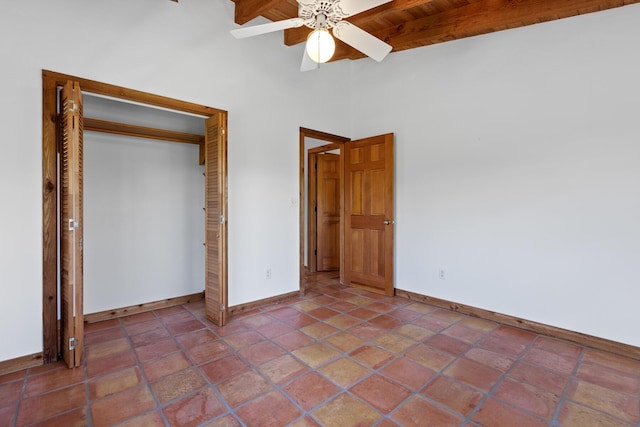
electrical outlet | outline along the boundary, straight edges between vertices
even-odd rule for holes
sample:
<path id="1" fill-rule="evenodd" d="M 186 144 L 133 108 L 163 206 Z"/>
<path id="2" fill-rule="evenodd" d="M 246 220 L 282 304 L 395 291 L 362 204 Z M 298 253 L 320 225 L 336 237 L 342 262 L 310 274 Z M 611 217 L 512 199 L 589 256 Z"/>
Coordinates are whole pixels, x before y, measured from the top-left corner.
<path id="1" fill-rule="evenodd" d="M 269 268 L 267 269 L 266 270 L 266 274 L 265 278 L 268 280 L 270 280 L 272 275 L 272 272 L 270 268 Z"/>
<path id="2" fill-rule="evenodd" d="M 441 280 L 445 280 L 445 271 L 444 269 L 440 269 L 439 272 L 439 277 Z"/>

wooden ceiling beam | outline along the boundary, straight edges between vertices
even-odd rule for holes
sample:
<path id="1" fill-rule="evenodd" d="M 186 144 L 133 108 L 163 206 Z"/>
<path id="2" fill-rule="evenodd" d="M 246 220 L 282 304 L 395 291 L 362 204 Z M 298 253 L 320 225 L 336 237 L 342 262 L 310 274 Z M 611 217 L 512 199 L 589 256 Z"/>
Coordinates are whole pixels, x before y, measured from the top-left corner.
<path id="1" fill-rule="evenodd" d="M 312 30 L 305 26 L 300 27 L 288 29 L 284 30 L 284 44 L 288 46 L 292 46 L 300 43 L 306 41 L 308 35 Z"/>
<path id="2" fill-rule="evenodd" d="M 508 29 L 594 12 L 640 2 L 640 0 L 569 0 L 560 2 L 556 0 L 484 0 L 460 7 L 371 33 L 393 46 L 393 51 L 399 51 L 442 42 Z M 336 52 L 331 61 L 355 57 L 352 53 Z M 361 53 L 359 57 L 365 57 Z"/>
<path id="3" fill-rule="evenodd" d="M 235 0 L 235 15 L 234 19 L 236 24 L 242 25 L 263 14 L 279 5 L 284 0 Z"/>
<path id="4" fill-rule="evenodd" d="M 559 19 L 621 6 L 625 5 L 623 0 L 569 0 L 565 1 L 549 0 L 524 0 L 520 1 L 506 0 L 485 0 L 409 22 L 405 25 L 390 27 L 381 31 L 377 31 L 375 35 L 393 46 L 396 51 L 462 38 Z"/>
<path id="5" fill-rule="evenodd" d="M 433 0 L 393 0 L 393 1 L 365 11 L 349 18 L 350 21 L 354 23 L 358 21 L 369 19 L 374 16 L 383 15 L 390 12 L 393 13 L 406 11 L 410 9 L 426 5 L 433 2 Z"/>
<path id="6" fill-rule="evenodd" d="M 330 62 L 337 60 L 336 58 L 343 59 L 353 59 L 353 60 L 362 58 L 366 56 L 357 50 L 348 45 L 342 41 L 336 40 L 336 48 L 333 56 Z"/>

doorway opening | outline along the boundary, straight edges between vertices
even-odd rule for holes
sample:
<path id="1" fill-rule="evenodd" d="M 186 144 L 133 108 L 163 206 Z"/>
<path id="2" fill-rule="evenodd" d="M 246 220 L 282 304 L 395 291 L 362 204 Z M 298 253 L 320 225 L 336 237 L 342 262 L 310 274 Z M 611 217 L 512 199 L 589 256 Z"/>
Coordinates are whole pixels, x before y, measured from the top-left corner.
<path id="1" fill-rule="evenodd" d="M 204 289 L 207 317 L 219 326 L 225 324 L 227 300 L 227 228 L 226 223 L 227 201 L 227 115 L 226 111 L 54 72 L 43 70 L 43 306 L 43 363 L 55 362 L 61 352 L 69 366 L 78 365 L 82 352 L 83 297 L 82 280 L 82 250 L 83 242 L 82 209 L 83 190 L 82 183 L 83 151 L 82 129 L 116 134 L 197 144 L 199 148 L 198 161 L 205 166 L 205 215 L 204 226 L 205 256 Z M 84 119 L 82 112 L 82 92 L 125 102 L 198 116 L 204 119 L 202 136 L 96 120 Z M 72 220 L 66 217 L 65 200 L 58 201 L 59 188 L 63 190 L 61 194 L 71 193 L 81 203 Z M 68 241 L 67 232 L 73 233 L 75 253 L 69 256 L 63 244 L 58 251 L 58 242 Z M 67 268 L 59 262 L 66 257 L 71 257 L 78 274 L 69 275 Z M 72 87 L 73 101 L 60 102 L 59 94 L 62 88 L 62 93 Z M 59 331 L 57 307 L 59 296 L 66 316 L 61 316 Z M 79 179 L 68 180 L 68 170 L 79 172 Z M 69 336 L 66 330 L 71 322 L 78 332 Z M 73 336 L 68 345 L 59 338 Z M 69 181 L 75 186 L 71 191 L 65 186 Z M 67 287 L 68 276 L 74 276 L 72 283 Z M 71 304 L 64 299 L 72 293 Z M 59 152 L 64 160 L 58 164 Z M 61 291 L 58 296 L 58 277 Z M 66 167 L 74 162 L 73 168 Z M 70 227 L 64 227 L 68 220 Z"/>
<path id="2" fill-rule="evenodd" d="M 300 291 L 306 293 L 306 273 L 339 270 L 340 283 L 387 295 L 394 295 L 394 195 L 394 134 L 390 133 L 352 141 L 348 138 L 300 128 L 300 199 L 304 201 L 300 208 Z"/>
<path id="3" fill-rule="evenodd" d="M 305 272 L 317 272 L 317 243 L 318 239 L 317 214 L 317 175 L 315 167 L 318 156 L 331 151 L 331 156 L 337 156 L 337 175 L 333 180 L 337 187 L 333 190 L 332 203 L 338 203 L 336 217 L 334 208 L 331 217 L 326 220 L 331 223 L 326 233 L 331 235 L 327 240 L 338 244 L 338 251 L 341 245 L 340 238 L 342 231 L 340 211 L 342 193 L 341 178 L 340 154 L 342 145 L 351 139 L 340 136 L 300 127 L 300 134 L 300 263 L 300 288 L 302 293 L 306 292 L 305 281 Z M 332 270 L 341 270 L 339 262 L 337 268 L 332 265 Z M 338 241 L 334 242 L 337 234 Z"/>
<path id="4" fill-rule="evenodd" d="M 306 264 L 309 273 L 336 271 L 340 271 L 341 247 L 340 238 L 341 194 L 340 159 L 342 147 L 338 144 L 332 144 L 308 150 L 307 212 L 308 212 Z"/>

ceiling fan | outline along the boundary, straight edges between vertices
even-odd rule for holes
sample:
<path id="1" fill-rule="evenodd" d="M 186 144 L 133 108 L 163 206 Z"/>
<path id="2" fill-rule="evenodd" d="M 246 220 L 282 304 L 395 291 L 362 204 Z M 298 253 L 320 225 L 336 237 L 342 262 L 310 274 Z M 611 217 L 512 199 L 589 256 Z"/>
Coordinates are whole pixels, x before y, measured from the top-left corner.
<path id="1" fill-rule="evenodd" d="M 298 17 L 255 26 L 231 30 L 231 34 L 237 38 L 245 38 L 296 27 L 306 26 L 313 29 L 308 38 L 301 66 L 301 71 L 307 71 L 317 68 L 319 63 L 329 61 L 335 50 L 335 42 L 327 30 L 332 29 L 333 36 L 379 62 L 383 60 L 392 49 L 390 45 L 343 19 L 392 1 L 393 0 L 297 0 L 299 4 L 298 11 Z"/>

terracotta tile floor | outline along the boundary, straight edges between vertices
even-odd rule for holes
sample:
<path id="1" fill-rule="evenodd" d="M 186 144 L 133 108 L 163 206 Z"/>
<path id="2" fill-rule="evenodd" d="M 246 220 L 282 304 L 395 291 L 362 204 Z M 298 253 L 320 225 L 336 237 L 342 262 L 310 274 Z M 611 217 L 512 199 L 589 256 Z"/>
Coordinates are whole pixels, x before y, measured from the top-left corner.
<path id="1" fill-rule="evenodd" d="M 221 329 L 205 320 L 203 301 L 90 325 L 86 329 L 85 365 L 72 371 L 57 363 L 0 377 L 0 426 L 278 426 L 509 426 L 640 426 L 640 362 L 399 298 L 390 298 L 339 285 L 334 273 L 310 276 L 307 296 L 235 316 Z"/>

